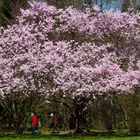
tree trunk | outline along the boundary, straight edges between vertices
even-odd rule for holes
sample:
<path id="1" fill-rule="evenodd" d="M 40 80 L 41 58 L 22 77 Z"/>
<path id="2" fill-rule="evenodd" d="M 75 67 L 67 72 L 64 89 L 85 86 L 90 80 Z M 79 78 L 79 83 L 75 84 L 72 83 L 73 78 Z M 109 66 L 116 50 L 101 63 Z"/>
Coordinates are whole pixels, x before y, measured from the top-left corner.
<path id="1" fill-rule="evenodd" d="M 77 115 L 76 118 L 76 133 L 81 133 L 82 132 L 81 121 L 81 117 Z"/>
<path id="2" fill-rule="evenodd" d="M 140 132 L 140 123 L 139 114 L 140 104 L 139 106 L 140 95 L 139 97 L 140 89 L 138 88 L 134 91 L 136 92 L 132 95 L 130 95 L 131 97 L 129 100 L 131 101 L 128 103 L 132 105 L 129 107 L 128 118 L 128 123 L 130 132 L 136 133 Z"/>
<path id="3" fill-rule="evenodd" d="M 23 134 L 23 130 L 24 130 L 21 123 L 20 122 L 16 122 L 15 120 L 14 125 L 14 129 L 16 134 Z"/>
<path id="4" fill-rule="evenodd" d="M 130 0 L 124 0 L 122 6 L 122 12 L 125 12 L 130 8 L 131 4 Z"/>
<path id="5" fill-rule="evenodd" d="M 76 107 L 75 112 L 76 126 L 76 133 L 81 133 L 82 131 L 82 119 L 83 115 L 82 117 L 82 111 L 83 109 L 81 105 L 77 105 L 77 109 Z"/>

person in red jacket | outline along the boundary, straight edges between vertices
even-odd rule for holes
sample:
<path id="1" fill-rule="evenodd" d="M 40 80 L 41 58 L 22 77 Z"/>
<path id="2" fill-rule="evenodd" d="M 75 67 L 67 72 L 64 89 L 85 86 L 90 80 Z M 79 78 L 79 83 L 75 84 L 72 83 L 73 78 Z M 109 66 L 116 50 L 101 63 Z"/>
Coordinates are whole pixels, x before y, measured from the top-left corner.
<path id="1" fill-rule="evenodd" d="M 30 114 L 32 115 L 32 133 L 34 133 L 38 132 L 38 119 L 36 114 L 34 113 Z"/>

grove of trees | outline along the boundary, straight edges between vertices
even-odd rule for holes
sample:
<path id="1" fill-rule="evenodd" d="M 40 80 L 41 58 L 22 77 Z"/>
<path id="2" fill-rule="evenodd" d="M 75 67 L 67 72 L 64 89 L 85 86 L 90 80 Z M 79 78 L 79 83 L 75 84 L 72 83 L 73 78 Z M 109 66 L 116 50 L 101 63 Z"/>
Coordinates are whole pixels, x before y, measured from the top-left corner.
<path id="1" fill-rule="evenodd" d="M 106 10 L 110 10 L 112 9 L 114 11 L 120 10 L 118 11 L 123 11 L 123 12 L 128 10 L 128 8 L 134 8 L 136 10 L 140 10 L 140 0 L 35 0 L 38 1 L 45 1 L 49 4 L 52 4 L 58 7 L 63 7 L 67 6 L 72 5 L 78 8 L 85 8 L 83 7 L 88 6 L 92 7 L 95 4 L 99 6 L 101 10 L 102 11 Z M 20 8 L 24 8 L 27 7 L 27 0 L 1 0 L 0 3 L 0 26 L 5 26 L 12 23 L 13 19 L 15 19 L 15 16 L 17 16 Z"/>
<path id="2" fill-rule="evenodd" d="M 121 128 L 128 129 L 132 132 L 140 132 L 140 106 L 139 102 L 140 94 L 140 23 L 140 13 L 130 9 L 126 12 L 118 12 L 114 13 L 101 10 L 98 6 L 88 7 L 78 9 L 71 6 L 63 8 L 59 8 L 49 5 L 45 2 L 37 2 L 33 1 L 29 3 L 28 9 L 20 10 L 21 14 L 16 19 L 13 24 L 0 28 L 0 109 L 1 111 L 0 116 L 1 130 L 5 127 L 14 128 L 16 133 L 21 133 L 25 130 L 30 119 L 30 112 L 35 111 L 41 115 L 45 115 L 50 113 L 55 111 L 61 116 L 62 129 L 75 129 L 78 133 L 84 129 L 88 130 L 93 129 L 113 130 Z M 42 118 L 42 126 L 45 123 Z"/>

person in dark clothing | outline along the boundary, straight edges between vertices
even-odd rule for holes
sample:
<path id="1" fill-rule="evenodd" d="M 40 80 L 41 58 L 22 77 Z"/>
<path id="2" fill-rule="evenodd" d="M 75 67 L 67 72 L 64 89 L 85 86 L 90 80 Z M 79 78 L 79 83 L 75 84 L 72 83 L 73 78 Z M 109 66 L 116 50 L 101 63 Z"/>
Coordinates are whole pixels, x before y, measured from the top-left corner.
<path id="1" fill-rule="evenodd" d="M 53 116 L 53 133 L 59 133 L 58 128 L 58 117 L 56 113 L 54 113 Z"/>

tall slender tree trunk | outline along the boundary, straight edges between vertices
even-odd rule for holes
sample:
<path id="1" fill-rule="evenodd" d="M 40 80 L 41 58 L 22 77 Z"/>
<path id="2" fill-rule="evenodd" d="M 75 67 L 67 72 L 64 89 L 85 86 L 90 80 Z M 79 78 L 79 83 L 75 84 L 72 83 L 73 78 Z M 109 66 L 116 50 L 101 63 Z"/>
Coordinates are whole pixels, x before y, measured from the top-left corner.
<path id="1" fill-rule="evenodd" d="M 82 120 L 83 116 L 82 113 L 82 109 L 83 111 L 82 105 L 77 105 L 76 110 L 75 108 L 75 112 L 76 126 L 76 133 L 81 133 L 82 131 L 82 122 L 83 124 Z"/>
<path id="2" fill-rule="evenodd" d="M 123 0 L 122 8 L 122 12 L 124 12 L 128 10 L 131 6 L 131 4 L 130 0 Z"/>

